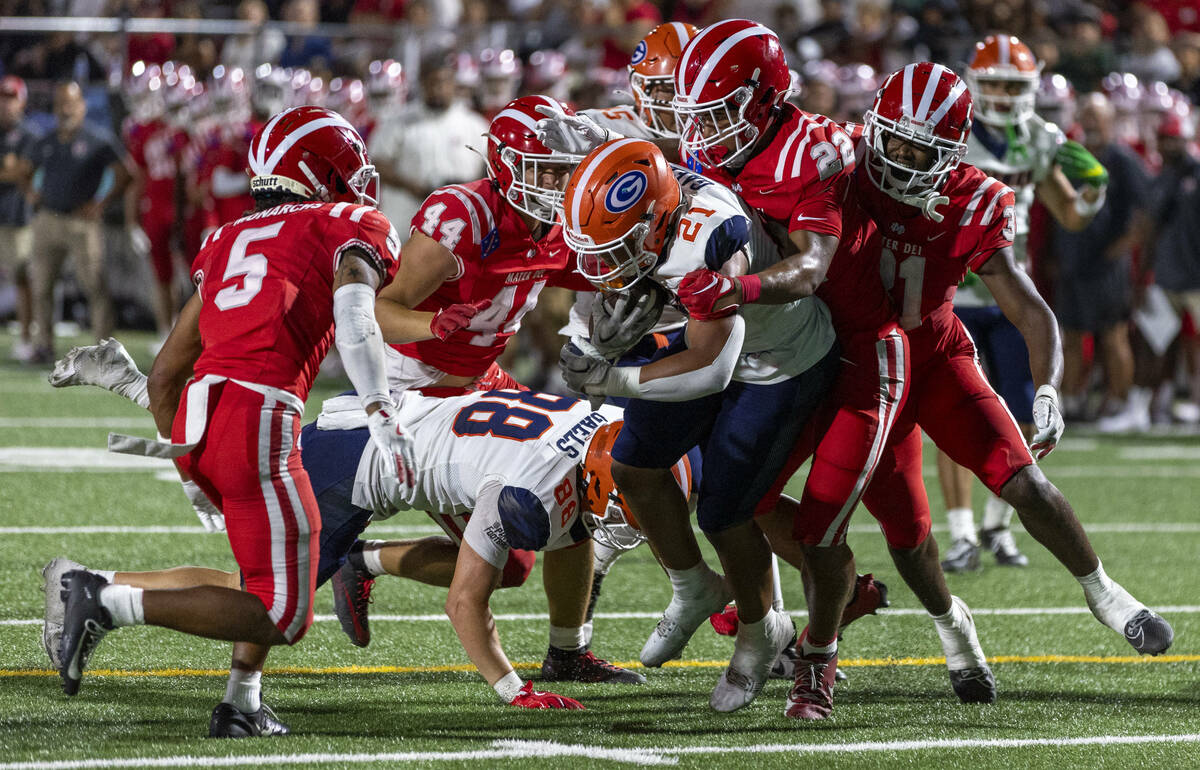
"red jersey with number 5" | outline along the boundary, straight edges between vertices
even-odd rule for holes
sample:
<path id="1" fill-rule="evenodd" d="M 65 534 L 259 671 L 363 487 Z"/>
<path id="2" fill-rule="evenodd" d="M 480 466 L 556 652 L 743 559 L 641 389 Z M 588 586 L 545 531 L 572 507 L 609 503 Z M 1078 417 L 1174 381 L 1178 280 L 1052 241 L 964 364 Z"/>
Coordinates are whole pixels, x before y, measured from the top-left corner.
<path id="1" fill-rule="evenodd" d="M 541 239 L 535 240 L 513 206 L 509 205 L 489 178 L 472 182 L 445 186 L 431 193 L 411 221 L 411 232 L 419 231 L 451 251 L 457 263 L 457 271 L 414 309 L 431 313 L 454 304 L 491 300 L 491 307 L 476 315 L 468 326 L 443 341 L 435 339 L 394 346 L 400 352 L 452 375 L 475 376 L 483 374 L 502 352 L 509 338 L 519 329 L 522 317 L 532 308 L 545 285 L 576 285 L 570 274 L 570 254 L 562 238 L 561 225 L 555 224 Z"/>
<path id="2" fill-rule="evenodd" d="M 214 374 L 282 389 L 306 399 L 318 369 L 333 340 L 333 284 L 338 262 L 346 249 L 353 246 L 365 252 L 385 284 L 399 262 L 400 237 L 382 213 L 372 207 L 343 203 L 301 203 L 282 205 L 249 215 L 218 228 L 205 240 L 191 270 L 202 300 L 199 322 L 203 350 L 195 366 L 195 375 Z"/>
<path id="3" fill-rule="evenodd" d="M 872 247 L 880 258 L 881 275 L 900 314 L 900 324 L 906 330 L 916 329 L 933 314 L 942 315 L 952 313 L 952 300 L 956 288 L 969 270 L 977 270 L 996 250 L 1013 245 L 1015 198 L 1012 190 L 999 181 L 965 162 L 951 171 L 940 193 L 950 200 L 936 209 L 944 219 L 938 223 L 924 216 L 918 208 L 901 203 L 884 193 L 861 171 L 855 174 L 854 184 L 863 208 L 875 221 L 877 228 Z"/>

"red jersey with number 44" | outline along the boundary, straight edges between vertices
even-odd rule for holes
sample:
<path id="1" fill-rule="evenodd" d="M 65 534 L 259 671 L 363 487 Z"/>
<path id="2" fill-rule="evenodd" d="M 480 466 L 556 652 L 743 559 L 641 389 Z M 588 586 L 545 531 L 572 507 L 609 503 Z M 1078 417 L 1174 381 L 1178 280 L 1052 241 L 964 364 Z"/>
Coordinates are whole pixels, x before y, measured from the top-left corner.
<path id="1" fill-rule="evenodd" d="M 451 305 L 491 299 L 490 307 L 476 315 L 469 325 L 444 340 L 435 339 L 393 346 L 402 353 L 452 375 L 477 376 L 485 372 L 503 350 L 509 338 L 519 330 L 522 316 L 532 308 L 545 284 L 575 286 L 581 282 L 570 275 L 570 255 L 561 235 L 561 225 L 556 224 L 539 240 L 535 240 L 513 206 L 509 205 L 489 179 L 446 186 L 431 193 L 411 221 L 411 232 L 419 231 L 451 251 L 457 263 L 457 271 L 414 309 L 431 313 Z"/>
<path id="2" fill-rule="evenodd" d="M 969 270 L 976 270 L 998 250 L 1013 244 L 1015 195 L 1012 190 L 999 181 L 965 162 L 951 171 L 940 193 L 950 200 L 936 209 L 944 217 L 941 223 L 925 217 L 918 208 L 896 201 L 878 188 L 861 168 L 855 175 L 854 182 L 862 208 L 874 219 L 877 229 L 871 248 L 880 256 L 881 275 L 900 314 L 900 325 L 906 330 L 916 329 L 933 314 L 952 314 L 952 300 L 956 288 Z"/>
<path id="3" fill-rule="evenodd" d="M 249 215 L 218 228 L 206 238 L 191 268 L 202 300 L 199 322 L 203 350 L 195 366 L 195 375 L 214 374 L 282 389 L 306 399 L 318 369 L 333 340 L 333 284 L 338 261 L 349 246 L 363 250 L 385 284 L 399 262 L 400 237 L 382 213 L 372 207 L 343 203 L 301 203 L 282 205 Z"/>

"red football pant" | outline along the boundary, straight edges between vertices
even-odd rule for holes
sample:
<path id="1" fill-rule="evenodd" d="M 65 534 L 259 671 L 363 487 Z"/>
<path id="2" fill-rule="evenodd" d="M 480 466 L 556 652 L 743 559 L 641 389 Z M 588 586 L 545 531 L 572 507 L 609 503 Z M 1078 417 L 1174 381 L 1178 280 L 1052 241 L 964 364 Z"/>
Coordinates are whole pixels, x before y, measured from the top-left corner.
<path id="1" fill-rule="evenodd" d="M 211 385 L 208 397 L 207 429 L 198 447 L 177 462 L 225 516 L 228 538 L 247 590 L 264 602 L 268 615 L 290 645 L 299 640 L 312 623 L 321 521 L 318 506 L 296 442 L 300 434 L 300 413 L 289 403 L 227 381 Z M 173 426 L 173 441 L 182 442 L 185 436 L 187 395 L 186 389 Z"/>
<path id="2" fill-rule="evenodd" d="M 930 511 L 922 476 L 921 428 L 956 463 L 971 470 L 996 495 L 1019 470 L 1034 463 L 1018 425 L 1002 399 L 994 392 L 979 366 L 971 340 L 959 320 L 953 316 L 934 333 L 909 332 L 913 358 L 911 388 L 908 401 L 895 424 L 889 445 L 862 499 L 870 512 L 878 519 L 890 547 L 907 550 L 921 544 L 930 531 Z M 936 346 L 925 342 L 939 336 Z"/>
<path id="3" fill-rule="evenodd" d="M 149 241 L 149 254 L 153 271 L 159 284 L 170 284 L 174 275 L 174 264 L 170 241 L 174 224 L 174 211 L 153 208 L 141 214 L 141 225 Z"/>
<path id="4" fill-rule="evenodd" d="M 892 425 L 900 412 L 907 394 L 908 356 L 906 336 L 894 323 L 874 335 L 860 335 L 842 341 L 842 366 L 838 378 L 817 419 L 811 421 L 796 445 L 772 489 L 760 504 L 757 512 L 762 513 L 773 509 L 786 484 L 804 461 L 813 458 L 793 528 L 795 539 L 809 545 L 833 546 L 844 542 L 848 522 L 880 460 Z"/>

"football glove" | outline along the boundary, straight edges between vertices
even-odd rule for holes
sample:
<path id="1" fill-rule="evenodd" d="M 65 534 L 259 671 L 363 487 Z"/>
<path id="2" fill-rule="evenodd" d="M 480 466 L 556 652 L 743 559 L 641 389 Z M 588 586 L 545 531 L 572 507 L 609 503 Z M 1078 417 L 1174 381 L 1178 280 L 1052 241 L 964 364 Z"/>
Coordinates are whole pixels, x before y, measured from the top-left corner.
<path id="1" fill-rule="evenodd" d="M 537 139 L 553 151 L 574 155 L 585 155 L 600 145 L 612 139 L 623 138 L 618 134 L 600 126 L 591 118 L 586 115 L 567 115 L 550 107 L 540 106 L 536 110 L 547 117 L 538 121 L 536 125 Z"/>
<path id="2" fill-rule="evenodd" d="M 534 691 L 532 681 L 526 681 L 517 695 L 510 703 L 510 705 L 530 709 L 546 709 L 585 710 L 583 705 L 578 701 L 568 697 L 549 692 Z"/>
<path id="3" fill-rule="evenodd" d="M 1055 156 L 1055 161 L 1062 169 L 1065 175 L 1070 181 L 1083 183 L 1096 187 L 1101 187 L 1107 185 L 1109 176 L 1107 171 L 1091 152 L 1078 142 L 1073 140 L 1069 140 L 1060 145 Z"/>
<path id="4" fill-rule="evenodd" d="M 221 532 L 226 530 L 225 520 L 223 515 L 207 497 L 195 481 L 190 479 L 182 482 L 184 491 L 206 532 Z"/>
<path id="5" fill-rule="evenodd" d="M 1033 403 L 1033 417 L 1036 431 L 1030 442 L 1030 450 L 1039 460 L 1046 456 L 1055 448 L 1063 433 L 1065 428 L 1058 401 L 1058 394 L 1053 386 L 1047 384 L 1039 387 Z"/>
<path id="6" fill-rule="evenodd" d="M 591 341 L 600 356 L 606 359 L 614 359 L 625 353 L 653 328 L 661 316 L 664 305 L 664 293 L 652 281 L 641 281 L 630 290 L 619 292 L 614 301 L 610 304 L 606 295 L 601 295 L 593 305 L 591 315 Z"/>
<path id="7" fill-rule="evenodd" d="M 733 278 L 705 268 L 701 268 L 687 273 L 682 279 L 675 292 L 691 318 L 700 321 L 714 320 L 734 315 L 737 311 L 742 299 L 741 277 Z M 714 308 L 720 301 L 728 298 L 730 303 L 718 310 Z"/>
<path id="8" fill-rule="evenodd" d="M 603 357 L 595 347 L 581 337 L 573 337 L 561 348 L 559 365 L 566 385 L 574 391 L 590 395 L 602 394 L 612 363 Z"/>
<path id="9" fill-rule="evenodd" d="M 430 329 L 435 338 L 444 341 L 456 332 L 468 326 L 477 314 L 491 307 L 491 299 L 485 299 L 474 303 L 468 303 L 454 304 L 436 311 L 430 323 Z"/>
<path id="10" fill-rule="evenodd" d="M 394 458 L 396 477 L 401 485 L 415 486 L 415 448 L 412 438 L 402 427 L 393 413 L 392 406 L 382 406 L 374 412 L 368 415 L 368 426 L 372 439 L 385 456 Z"/>

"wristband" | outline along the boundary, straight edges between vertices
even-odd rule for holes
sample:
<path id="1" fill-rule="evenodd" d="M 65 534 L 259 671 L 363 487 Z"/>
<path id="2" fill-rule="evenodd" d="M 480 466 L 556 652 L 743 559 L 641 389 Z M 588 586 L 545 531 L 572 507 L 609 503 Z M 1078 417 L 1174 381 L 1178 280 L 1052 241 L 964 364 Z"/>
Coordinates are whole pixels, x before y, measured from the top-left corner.
<path id="1" fill-rule="evenodd" d="M 493 684 L 493 688 L 503 703 L 510 704 L 520 693 L 523 683 L 521 679 L 515 672 L 510 670 L 510 671 Z"/>
<path id="2" fill-rule="evenodd" d="M 760 297 L 762 285 L 760 276 L 757 274 L 738 276 L 742 291 L 742 304 L 748 304 L 753 303 Z"/>
<path id="3" fill-rule="evenodd" d="M 1095 215 L 1103 208 L 1106 198 L 1106 186 L 1101 186 L 1097 188 L 1099 192 L 1098 196 L 1095 201 L 1089 202 L 1084 198 L 1082 194 L 1077 194 L 1074 201 L 1074 209 L 1077 214 L 1082 217 L 1089 218 Z"/>

